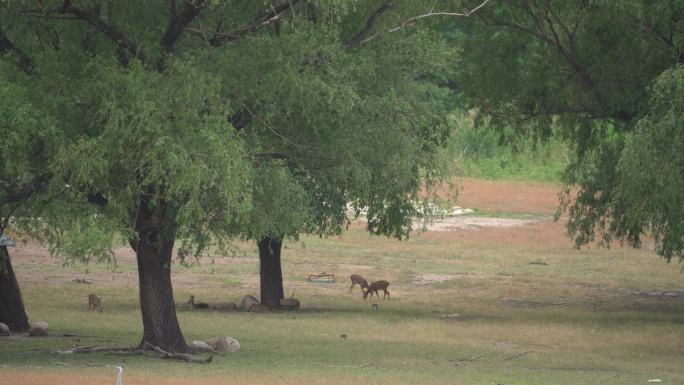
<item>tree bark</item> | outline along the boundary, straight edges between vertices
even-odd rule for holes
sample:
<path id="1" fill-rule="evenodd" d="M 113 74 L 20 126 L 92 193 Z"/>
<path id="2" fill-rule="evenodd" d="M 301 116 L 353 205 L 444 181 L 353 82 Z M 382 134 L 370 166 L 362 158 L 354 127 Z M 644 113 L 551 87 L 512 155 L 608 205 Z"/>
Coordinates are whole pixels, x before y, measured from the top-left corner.
<path id="1" fill-rule="evenodd" d="M 169 352 L 186 352 L 188 348 L 183 336 L 177 319 L 171 280 L 171 260 L 175 237 L 175 233 L 165 221 L 165 206 L 162 202 L 152 209 L 145 198 L 141 198 L 136 218 L 135 228 L 138 235 L 138 240 L 131 243 L 137 255 L 139 281 L 140 301 L 144 332 L 140 348 L 146 348 L 145 342 Z"/>
<path id="2" fill-rule="evenodd" d="M 270 305 L 273 308 L 280 308 L 280 300 L 284 298 L 283 281 L 282 274 L 281 259 L 282 239 L 279 238 L 265 237 L 258 242 L 260 261 L 260 285 L 261 303 Z"/>
<path id="3" fill-rule="evenodd" d="M 0 246 L 0 321 L 6 324 L 12 332 L 23 332 L 29 329 L 28 318 L 25 311 L 17 281 L 10 260 L 8 251 L 6 246 Z"/>

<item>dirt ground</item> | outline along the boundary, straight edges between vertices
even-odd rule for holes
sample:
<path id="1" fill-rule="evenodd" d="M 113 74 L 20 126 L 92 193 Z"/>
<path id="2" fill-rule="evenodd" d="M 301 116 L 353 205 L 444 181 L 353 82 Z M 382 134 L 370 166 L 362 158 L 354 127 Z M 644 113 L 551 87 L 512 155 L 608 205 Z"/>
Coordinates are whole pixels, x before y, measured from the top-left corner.
<path id="1" fill-rule="evenodd" d="M 572 246 L 572 241 L 566 237 L 563 220 L 555 223 L 552 218 L 558 205 L 558 194 L 561 186 L 549 184 L 503 181 L 491 181 L 466 178 L 455 181 L 458 191 L 457 205 L 482 211 L 496 213 L 532 214 L 539 217 L 535 219 L 523 219 L 480 216 L 457 216 L 438 220 L 428 226 L 428 232 L 415 232 L 414 236 L 429 239 L 452 240 L 468 244 L 484 243 L 525 247 L 543 244 L 547 246 Z M 51 257 L 45 248 L 35 243 L 18 244 L 11 251 L 11 255 L 18 279 L 22 282 L 65 283 L 82 277 L 71 269 L 62 269 L 61 259 Z M 117 272 L 116 279 L 105 273 L 88 272 L 87 279 L 96 282 L 106 282 L 111 285 L 126 285 L 138 283 L 135 272 L 125 273 Z M 192 286 L 198 283 L 196 276 L 176 273 L 173 278 L 176 286 Z M 128 245 L 117 249 L 115 253 L 118 262 L 132 262 L 136 257 Z M 239 263 L 241 260 L 217 258 L 214 264 Z M 46 265 L 51 267 L 49 274 L 45 272 Z M 86 272 L 86 268 L 81 266 L 80 271 Z"/>
<path id="2" fill-rule="evenodd" d="M 493 181 L 466 178 L 455 181 L 459 191 L 457 202 L 461 207 L 476 208 L 487 211 L 502 211 L 516 213 L 527 213 L 553 215 L 559 203 L 558 195 L 561 190 L 560 185 L 526 182 Z"/>

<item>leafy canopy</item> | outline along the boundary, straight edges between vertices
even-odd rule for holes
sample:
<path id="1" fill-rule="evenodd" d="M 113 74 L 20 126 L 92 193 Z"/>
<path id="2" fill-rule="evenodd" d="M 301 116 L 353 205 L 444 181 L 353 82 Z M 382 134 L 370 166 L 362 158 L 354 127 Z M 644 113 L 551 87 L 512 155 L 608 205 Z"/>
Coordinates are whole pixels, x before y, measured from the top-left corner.
<path id="1" fill-rule="evenodd" d="M 294 236 L 303 231 L 324 234 L 339 233 L 347 223 L 346 206 L 368 207 L 368 228 L 372 233 L 406 237 L 417 212 L 413 203 L 422 182 L 444 175 L 436 154 L 448 135 L 439 99 L 445 91 L 432 81 L 451 69 L 453 53 L 426 22 L 423 27 L 391 34 L 367 44 L 349 45 L 356 37 L 389 28 L 428 5 L 419 2 L 395 5 L 392 12 L 378 12 L 387 2 L 328 1 L 310 2 L 259 2 L 245 1 L 179 2 L 174 10 L 167 5 L 126 1 L 40 2 L 26 1 L 4 2 L 0 8 L 0 32 L 12 46 L 2 65 L 12 67 L 12 89 L 3 90 L 3 113 L 15 114 L 8 132 L 26 143 L 15 148 L 35 147 L 44 159 L 38 162 L 22 149 L 23 162 L 7 163 L 8 180 L 31 179 L 26 169 L 31 168 L 46 182 L 34 199 L 24 205 L 26 212 L 42 219 L 29 224 L 39 237 L 54 247 L 54 251 L 80 259 L 108 256 L 107 250 L 118 238 L 117 233 L 134 243 L 138 231 L 136 223 L 141 202 L 149 203 L 167 238 L 182 240 L 181 256 L 199 253 L 213 241 L 223 241 L 237 234 L 253 240 L 267 235 Z M 52 135 L 50 151 L 41 150 L 40 135 Z M 173 29 L 181 14 L 191 15 L 188 24 Z M 27 112 L 15 111 L 10 103 L 20 103 Z M 374 12 L 379 17 L 365 30 Z"/>
<path id="2" fill-rule="evenodd" d="M 684 177 L 675 129 L 677 109 L 664 107 L 678 98 L 677 73 L 684 57 L 684 7 L 680 1 L 539 1 L 497 2 L 479 12 L 477 17 L 460 26 L 465 36 L 458 78 L 463 90 L 463 101 L 478 109 L 500 128 L 515 127 L 521 133 L 547 138 L 555 125 L 574 147 L 576 157 L 566 170 L 565 181 L 568 186 L 561 209 L 569 212 L 568 230 L 579 246 L 590 242 L 598 235 L 607 243 L 616 238 L 637 246 L 644 235 L 654 235 L 658 252 L 668 260 L 673 256 L 684 257 L 681 208 L 673 209 L 682 199 L 678 181 Z M 657 141 L 670 137 L 668 144 Z M 673 166 L 666 169 L 654 164 Z"/>

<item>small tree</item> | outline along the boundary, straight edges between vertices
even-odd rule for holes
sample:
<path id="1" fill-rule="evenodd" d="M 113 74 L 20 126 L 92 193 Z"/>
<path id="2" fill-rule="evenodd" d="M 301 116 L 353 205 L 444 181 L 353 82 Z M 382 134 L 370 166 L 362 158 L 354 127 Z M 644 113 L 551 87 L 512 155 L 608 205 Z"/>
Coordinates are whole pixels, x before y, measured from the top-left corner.
<path id="1" fill-rule="evenodd" d="M 426 28 L 361 44 L 366 38 L 388 26 L 394 26 L 402 13 L 415 13 L 414 7 L 392 8 L 396 12 L 393 18 L 381 18 L 388 9 L 387 2 L 377 2 L 376 6 L 366 6 L 344 16 L 339 26 L 316 22 L 325 15 L 310 11 L 307 25 L 302 20 L 296 29 L 282 30 L 278 35 L 253 37 L 237 52 L 223 51 L 233 56 L 220 58 L 233 65 L 224 67 L 232 74 L 225 77 L 226 89 L 232 90 L 245 113 L 240 131 L 247 138 L 257 164 L 253 198 L 254 211 L 247 221 L 236 224 L 236 232 L 257 243 L 260 257 L 261 301 L 277 308 L 283 296 L 281 253 L 283 239 L 305 233 L 328 235 L 341 233 L 349 223 L 348 209 L 368 208 L 367 229 L 374 234 L 405 238 L 411 230 L 413 217 L 419 216 L 415 205 L 420 187 L 442 175 L 444 169 L 435 155 L 448 136 L 442 95 L 447 91 L 435 85 L 435 78 L 451 71 L 452 51 L 446 47 L 440 36 Z"/>

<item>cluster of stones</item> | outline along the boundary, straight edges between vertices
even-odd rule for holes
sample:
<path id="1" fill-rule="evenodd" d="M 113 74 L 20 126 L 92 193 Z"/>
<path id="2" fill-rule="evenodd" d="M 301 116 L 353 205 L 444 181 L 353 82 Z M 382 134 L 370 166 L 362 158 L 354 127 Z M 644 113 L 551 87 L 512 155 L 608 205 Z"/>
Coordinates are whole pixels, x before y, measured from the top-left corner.
<path id="1" fill-rule="evenodd" d="M 41 321 L 30 323 L 29 336 L 44 336 L 48 335 L 48 328 L 49 326 L 47 322 Z M 0 322 L 0 336 L 10 336 L 10 330 L 8 326 L 4 323 Z"/>

